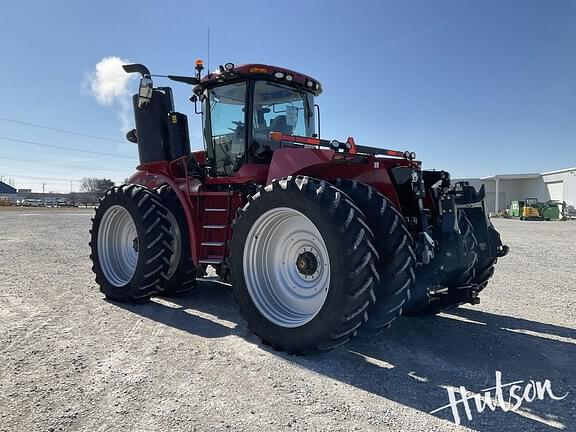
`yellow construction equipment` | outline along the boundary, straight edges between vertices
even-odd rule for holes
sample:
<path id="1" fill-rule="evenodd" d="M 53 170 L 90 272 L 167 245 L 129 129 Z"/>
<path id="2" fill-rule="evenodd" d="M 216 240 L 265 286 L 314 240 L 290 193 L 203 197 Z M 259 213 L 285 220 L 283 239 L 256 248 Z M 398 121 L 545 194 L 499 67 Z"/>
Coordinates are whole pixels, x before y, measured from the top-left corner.
<path id="1" fill-rule="evenodd" d="M 542 216 L 541 216 L 538 204 L 538 200 L 535 198 L 526 198 L 524 201 L 524 206 L 522 210 L 521 220 L 543 220 Z"/>

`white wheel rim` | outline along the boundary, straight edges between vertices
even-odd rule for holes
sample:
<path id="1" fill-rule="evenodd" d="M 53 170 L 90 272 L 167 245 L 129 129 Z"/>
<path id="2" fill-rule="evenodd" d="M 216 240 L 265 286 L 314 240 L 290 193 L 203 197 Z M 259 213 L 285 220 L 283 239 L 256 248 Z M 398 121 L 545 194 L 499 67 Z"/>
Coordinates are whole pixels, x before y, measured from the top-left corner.
<path id="1" fill-rule="evenodd" d="M 134 275 L 138 263 L 139 247 L 138 235 L 134 221 L 129 212 L 123 206 L 115 205 L 109 208 L 104 214 L 101 221 L 98 234 L 98 254 L 100 266 L 105 277 L 110 284 L 117 287 L 121 287 L 129 283 Z"/>
<path id="2" fill-rule="evenodd" d="M 290 208 L 280 207 L 268 211 L 260 216 L 249 231 L 244 250 L 243 259 L 244 275 L 248 293 L 261 314 L 273 323 L 281 327 L 292 328 L 301 326 L 311 321 L 322 308 L 327 297 L 330 283 L 330 263 L 327 249 L 321 234 L 311 220 L 299 211 Z"/>
<path id="3" fill-rule="evenodd" d="M 180 260 L 182 247 L 181 240 L 181 236 L 179 226 L 172 212 L 168 210 L 167 217 L 170 223 L 170 232 L 173 238 L 171 243 L 172 247 L 172 254 L 170 259 L 169 268 L 167 274 L 168 278 L 172 276 L 176 270 L 179 264 Z"/>

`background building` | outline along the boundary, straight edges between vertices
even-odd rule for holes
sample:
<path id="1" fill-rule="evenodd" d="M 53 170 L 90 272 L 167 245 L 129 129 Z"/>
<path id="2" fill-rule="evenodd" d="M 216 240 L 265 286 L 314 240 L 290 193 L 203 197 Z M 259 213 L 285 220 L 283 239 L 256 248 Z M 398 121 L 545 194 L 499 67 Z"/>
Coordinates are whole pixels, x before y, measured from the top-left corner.
<path id="1" fill-rule="evenodd" d="M 544 173 L 514 174 L 502 174 L 473 179 L 458 179 L 465 181 L 478 188 L 483 184 L 486 189 L 486 208 L 489 213 L 507 208 L 512 200 L 523 200 L 527 197 L 535 197 L 541 202 L 552 200 L 565 201 L 567 205 L 576 207 L 576 167 L 559 170 Z"/>
<path id="2" fill-rule="evenodd" d="M 1 181 L 0 182 L 0 196 L 12 196 L 16 195 L 17 191 L 16 188 L 13 187 Z"/>

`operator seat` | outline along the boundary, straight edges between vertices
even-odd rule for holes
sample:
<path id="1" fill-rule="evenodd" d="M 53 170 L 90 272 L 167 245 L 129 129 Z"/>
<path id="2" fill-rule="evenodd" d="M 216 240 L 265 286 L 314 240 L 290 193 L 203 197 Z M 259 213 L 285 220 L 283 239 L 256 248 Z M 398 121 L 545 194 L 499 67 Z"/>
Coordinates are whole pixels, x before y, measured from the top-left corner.
<path id="1" fill-rule="evenodd" d="M 270 127 L 270 131 L 273 132 L 279 132 L 283 134 L 292 134 L 293 130 L 293 126 L 289 126 L 286 121 L 286 116 L 284 115 L 280 115 L 271 120 Z"/>

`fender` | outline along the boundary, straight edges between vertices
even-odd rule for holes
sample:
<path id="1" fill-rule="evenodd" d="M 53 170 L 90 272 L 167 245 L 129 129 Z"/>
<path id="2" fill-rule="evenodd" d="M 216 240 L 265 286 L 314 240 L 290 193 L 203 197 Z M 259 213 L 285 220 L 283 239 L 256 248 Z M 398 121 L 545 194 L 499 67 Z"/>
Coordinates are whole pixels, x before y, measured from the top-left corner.
<path id="1" fill-rule="evenodd" d="M 285 147 L 274 150 L 267 178 L 267 184 L 270 184 L 273 180 L 292 175 L 294 175 L 307 168 L 328 164 L 333 160 L 334 150 L 316 149 L 306 149 Z"/>
<path id="2" fill-rule="evenodd" d="M 157 189 L 163 185 L 168 184 L 176 194 L 184 211 L 188 228 L 189 240 L 189 246 L 191 250 L 191 254 L 195 265 L 197 264 L 199 252 L 196 232 L 199 225 L 192 211 L 192 203 L 188 194 L 184 192 L 168 173 L 168 162 L 158 162 L 160 163 L 149 164 L 138 166 L 136 172 L 128 179 L 128 183 L 132 183 L 141 185 L 151 189 Z"/>
<path id="3" fill-rule="evenodd" d="M 271 162 L 267 180 L 268 185 L 275 179 L 293 175 L 305 175 L 333 182 L 338 178 L 344 178 L 356 180 L 370 185 L 390 199 L 397 209 L 401 209 L 396 190 L 391 180 L 388 169 L 393 166 L 397 165 L 412 164 L 408 161 L 380 158 L 372 156 L 366 156 L 359 159 L 353 159 L 349 160 L 338 158 L 341 153 L 337 153 L 333 150 L 312 148 L 308 149 L 286 147 L 275 150 Z"/>

